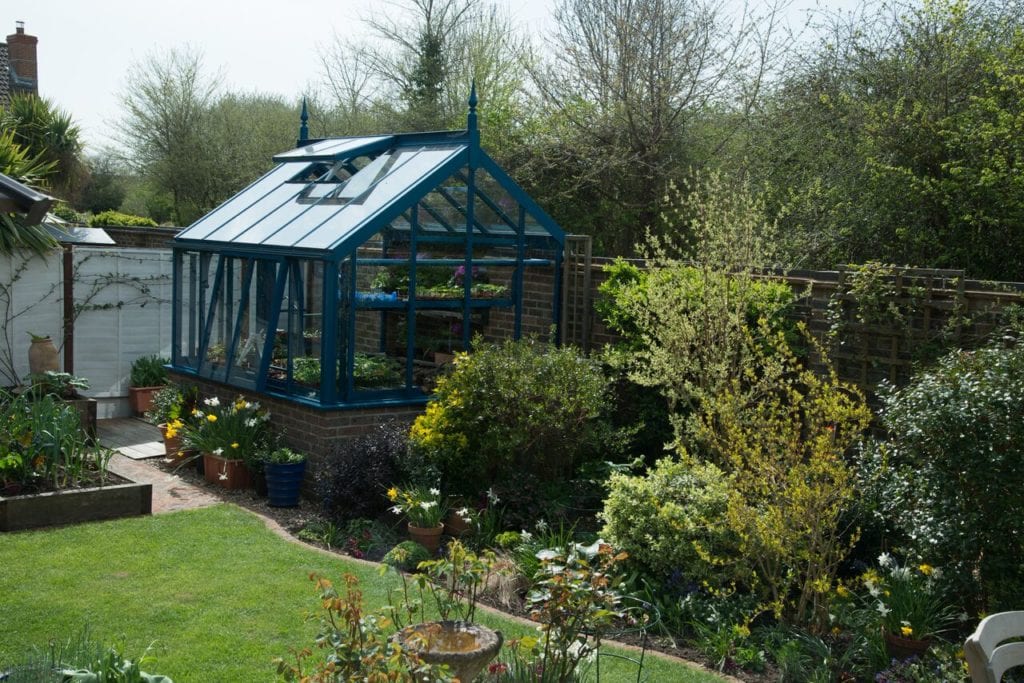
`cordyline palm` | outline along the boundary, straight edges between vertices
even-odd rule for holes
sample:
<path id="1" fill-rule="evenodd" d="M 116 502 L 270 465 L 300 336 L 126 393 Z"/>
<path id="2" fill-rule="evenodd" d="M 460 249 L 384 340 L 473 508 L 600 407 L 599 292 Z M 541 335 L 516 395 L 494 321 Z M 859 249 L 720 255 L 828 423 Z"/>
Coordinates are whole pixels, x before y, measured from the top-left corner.
<path id="1" fill-rule="evenodd" d="M 15 132 L 11 129 L 0 131 L 0 172 L 28 186 L 37 187 L 45 186 L 44 178 L 54 169 L 56 162 L 44 161 L 37 156 L 30 156 L 29 152 L 15 142 Z M 42 255 L 56 245 L 56 240 L 39 224 L 29 225 L 16 214 L 0 213 L 0 254 L 10 254 L 15 248 L 27 248 Z"/>
<path id="2" fill-rule="evenodd" d="M 80 129 L 74 122 L 70 114 L 54 105 L 50 100 L 33 95 L 13 95 L 9 104 L 0 115 L 0 130 L 10 130 L 14 132 L 14 142 L 30 156 L 53 164 L 48 180 L 49 187 L 64 197 L 80 185 L 85 169 L 81 161 L 82 146 Z"/>

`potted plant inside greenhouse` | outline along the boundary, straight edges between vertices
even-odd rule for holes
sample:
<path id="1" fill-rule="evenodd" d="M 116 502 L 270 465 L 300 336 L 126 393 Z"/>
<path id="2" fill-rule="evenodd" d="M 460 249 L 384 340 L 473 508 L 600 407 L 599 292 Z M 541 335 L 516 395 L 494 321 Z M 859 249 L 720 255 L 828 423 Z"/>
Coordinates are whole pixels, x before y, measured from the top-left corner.
<path id="1" fill-rule="evenodd" d="M 153 395 L 168 383 L 168 374 L 165 366 L 171 361 L 156 355 L 138 357 L 132 364 L 130 373 L 129 388 L 129 395 L 132 411 L 137 416 L 142 416 L 152 407 Z"/>
<path id="2" fill-rule="evenodd" d="M 306 458 L 305 454 L 286 448 L 277 448 L 266 454 L 262 459 L 263 471 L 266 482 L 269 505 L 276 507 L 294 507 L 298 505 L 306 467 Z"/>

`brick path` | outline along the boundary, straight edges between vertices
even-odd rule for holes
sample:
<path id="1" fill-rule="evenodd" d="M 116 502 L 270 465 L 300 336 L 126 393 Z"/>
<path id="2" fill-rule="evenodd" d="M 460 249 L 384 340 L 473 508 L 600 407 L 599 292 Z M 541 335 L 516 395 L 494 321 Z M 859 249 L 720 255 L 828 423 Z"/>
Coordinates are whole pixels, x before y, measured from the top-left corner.
<path id="1" fill-rule="evenodd" d="M 108 470 L 137 482 L 152 484 L 152 514 L 209 506 L 219 503 L 220 499 L 170 473 L 159 469 L 153 460 L 139 459 L 142 454 L 164 454 L 159 429 L 140 420 L 129 419 L 101 420 L 98 431 L 100 443 L 119 452 L 109 461 Z"/>

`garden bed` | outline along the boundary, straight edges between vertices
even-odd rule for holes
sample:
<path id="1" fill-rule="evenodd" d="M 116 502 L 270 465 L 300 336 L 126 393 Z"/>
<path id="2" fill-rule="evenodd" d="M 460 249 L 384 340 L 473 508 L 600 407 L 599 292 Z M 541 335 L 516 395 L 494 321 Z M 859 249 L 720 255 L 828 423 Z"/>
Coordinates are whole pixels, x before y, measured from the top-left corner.
<path id="1" fill-rule="evenodd" d="M 152 485 L 133 482 L 108 474 L 108 478 L 118 482 L 102 486 L 60 490 L 27 495 L 0 497 L 0 531 L 13 531 L 150 514 L 152 509 Z"/>

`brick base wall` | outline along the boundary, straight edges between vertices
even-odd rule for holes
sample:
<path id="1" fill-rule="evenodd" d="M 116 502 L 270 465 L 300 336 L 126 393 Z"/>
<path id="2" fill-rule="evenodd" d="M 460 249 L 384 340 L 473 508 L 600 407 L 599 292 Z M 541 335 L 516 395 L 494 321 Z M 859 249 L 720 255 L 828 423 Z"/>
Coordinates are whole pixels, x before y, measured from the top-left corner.
<path id="1" fill-rule="evenodd" d="M 395 419 L 410 423 L 423 411 L 423 406 L 382 406 L 370 408 L 336 409 L 329 410 L 317 409 L 295 402 L 240 389 L 212 381 L 181 374 L 171 371 L 171 380 L 183 386 L 196 386 L 203 398 L 216 396 L 222 401 L 231 401 L 241 395 L 269 410 L 274 431 L 281 436 L 281 444 L 307 454 L 309 459 L 306 475 L 307 487 L 327 455 L 337 444 L 368 432 L 385 420 Z"/>

